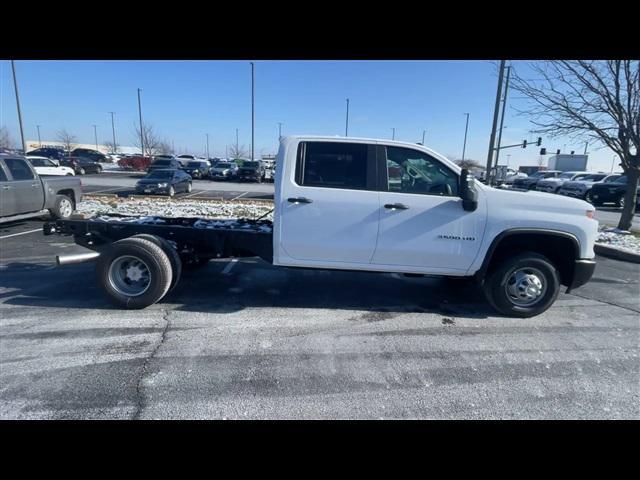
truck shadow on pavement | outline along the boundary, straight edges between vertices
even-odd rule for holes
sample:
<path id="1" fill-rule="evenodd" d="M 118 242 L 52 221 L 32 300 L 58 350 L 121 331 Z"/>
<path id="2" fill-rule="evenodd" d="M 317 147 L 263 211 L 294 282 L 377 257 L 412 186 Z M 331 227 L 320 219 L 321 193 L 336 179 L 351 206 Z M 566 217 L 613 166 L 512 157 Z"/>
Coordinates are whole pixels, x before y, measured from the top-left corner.
<path id="1" fill-rule="evenodd" d="M 479 288 L 465 281 L 423 277 L 406 277 L 399 274 L 293 269 L 272 266 L 259 260 L 244 259 L 228 274 L 221 273 L 227 263 L 213 262 L 196 271 L 185 271 L 178 285 L 159 302 L 159 306 L 167 304 L 180 311 L 217 314 L 232 313 L 248 308 L 290 308 L 356 310 L 362 312 L 353 319 L 372 322 L 388 320 L 401 313 L 435 313 L 444 317 L 471 318 L 484 318 L 497 315 L 486 302 Z M 0 275 L 0 302 L 9 305 L 43 307 L 116 310 L 98 285 L 93 265 L 89 263 L 62 267 L 16 262 L 4 266 Z"/>

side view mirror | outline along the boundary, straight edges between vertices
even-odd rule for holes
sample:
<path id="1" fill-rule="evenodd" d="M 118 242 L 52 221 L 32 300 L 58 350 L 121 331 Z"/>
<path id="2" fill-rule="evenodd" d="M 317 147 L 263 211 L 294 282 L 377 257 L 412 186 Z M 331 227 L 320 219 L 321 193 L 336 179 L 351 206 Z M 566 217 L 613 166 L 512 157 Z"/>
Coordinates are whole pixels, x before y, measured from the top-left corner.
<path id="1" fill-rule="evenodd" d="M 478 206 L 478 197 L 475 185 L 475 177 L 466 169 L 462 169 L 459 181 L 459 195 L 462 200 L 462 206 L 465 211 L 475 211 Z"/>

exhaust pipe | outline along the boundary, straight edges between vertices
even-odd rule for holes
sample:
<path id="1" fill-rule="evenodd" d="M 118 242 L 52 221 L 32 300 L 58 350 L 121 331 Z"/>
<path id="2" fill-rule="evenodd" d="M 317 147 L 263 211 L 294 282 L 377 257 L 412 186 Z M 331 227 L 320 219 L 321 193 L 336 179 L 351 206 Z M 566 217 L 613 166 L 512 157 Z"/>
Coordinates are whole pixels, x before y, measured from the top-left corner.
<path id="1" fill-rule="evenodd" d="M 94 260 L 99 257 L 100 253 L 96 252 L 88 252 L 90 253 L 85 253 L 65 255 L 56 255 L 56 262 L 58 266 L 62 266 L 72 264 L 80 263 Z"/>

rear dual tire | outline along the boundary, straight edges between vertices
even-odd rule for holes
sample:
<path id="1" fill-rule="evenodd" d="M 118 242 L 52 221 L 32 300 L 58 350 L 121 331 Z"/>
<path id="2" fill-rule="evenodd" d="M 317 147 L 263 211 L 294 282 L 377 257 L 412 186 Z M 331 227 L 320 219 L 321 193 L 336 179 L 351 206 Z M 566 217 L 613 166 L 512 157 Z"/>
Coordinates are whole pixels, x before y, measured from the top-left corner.
<path id="1" fill-rule="evenodd" d="M 145 234 L 141 234 L 115 242 L 102 252 L 96 264 L 96 271 L 99 283 L 107 294 L 111 301 L 120 307 L 128 309 L 140 309 L 151 305 L 162 299 L 177 283 L 181 274 L 181 261 L 175 249 L 163 238 Z"/>

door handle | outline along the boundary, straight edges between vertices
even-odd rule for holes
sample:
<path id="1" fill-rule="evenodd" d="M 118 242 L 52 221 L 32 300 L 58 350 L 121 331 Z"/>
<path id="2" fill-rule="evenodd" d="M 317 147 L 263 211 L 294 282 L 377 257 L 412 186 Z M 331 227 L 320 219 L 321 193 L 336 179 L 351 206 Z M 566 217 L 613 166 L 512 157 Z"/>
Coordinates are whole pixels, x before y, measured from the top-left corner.
<path id="1" fill-rule="evenodd" d="M 288 198 L 288 202 L 296 204 L 307 204 L 312 203 L 312 200 L 304 197 L 299 197 L 295 198 Z"/>
<path id="2" fill-rule="evenodd" d="M 8 190 L 12 187 L 10 186 L 2 186 L 2 189 L 4 190 Z"/>
<path id="3" fill-rule="evenodd" d="M 394 210 L 405 210 L 409 208 L 409 207 L 403 204 L 399 203 L 396 203 L 392 204 L 386 204 L 385 203 L 384 208 Z"/>
<path id="4" fill-rule="evenodd" d="M 38 187 L 38 184 L 37 183 L 33 183 L 31 186 L 34 188 Z"/>

